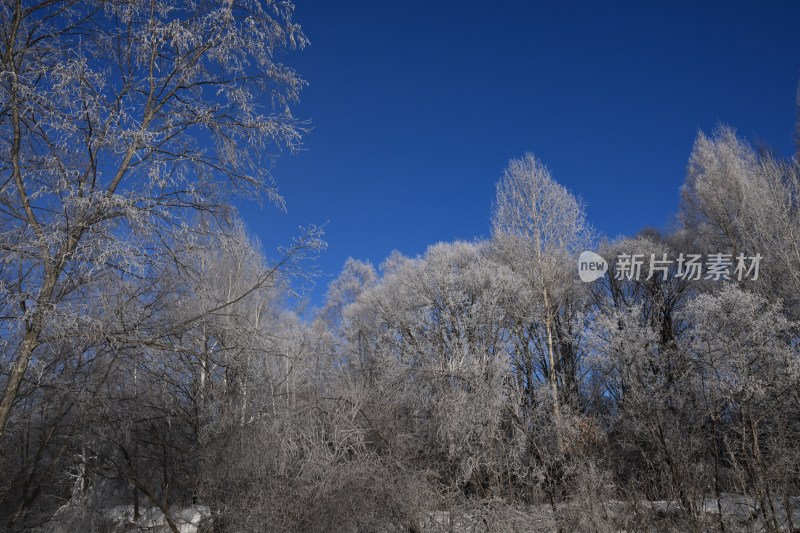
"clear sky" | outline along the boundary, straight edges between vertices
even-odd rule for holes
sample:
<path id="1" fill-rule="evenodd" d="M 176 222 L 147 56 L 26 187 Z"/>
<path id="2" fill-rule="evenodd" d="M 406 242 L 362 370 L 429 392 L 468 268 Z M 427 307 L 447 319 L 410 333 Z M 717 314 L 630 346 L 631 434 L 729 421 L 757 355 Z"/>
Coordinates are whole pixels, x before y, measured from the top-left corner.
<path id="1" fill-rule="evenodd" d="M 269 255 L 279 243 L 286 243 L 299 225 L 326 223 L 327 248 L 317 263 L 323 274 L 310 300 L 317 304 L 348 256 L 379 263 L 394 249 L 414 257 L 435 242 L 487 237 L 494 187 L 508 160 L 530 150 L 548 165 L 557 180 L 586 202 L 589 221 L 606 237 L 631 234 L 646 226 L 667 227 L 675 213 L 691 147 L 698 130 L 711 131 L 720 121 L 735 126 L 742 135 L 788 156 L 793 150 L 796 87 L 800 78 L 800 2 L 646 2 L 405 1 L 297 0 L 296 17 L 312 43 L 305 51 L 285 57 L 309 82 L 296 113 L 314 123 L 301 154 L 281 157 L 274 173 L 289 210 L 285 215 L 273 207 L 244 206 L 242 213 L 252 232 L 262 240 Z"/>

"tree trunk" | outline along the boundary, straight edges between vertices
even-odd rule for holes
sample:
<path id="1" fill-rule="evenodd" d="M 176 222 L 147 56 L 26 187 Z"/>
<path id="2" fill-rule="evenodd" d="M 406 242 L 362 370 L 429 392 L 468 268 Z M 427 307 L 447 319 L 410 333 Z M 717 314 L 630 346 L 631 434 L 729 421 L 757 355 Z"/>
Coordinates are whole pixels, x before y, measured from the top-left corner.
<path id="1" fill-rule="evenodd" d="M 30 321 L 26 325 L 26 329 L 19 355 L 13 365 L 0 402 L 0 441 L 1 443 L 8 422 L 13 404 L 17 396 L 18 390 L 27 368 L 33 352 L 39 343 L 39 336 L 43 327 L 45 309 L 49 306 L 55 286 L 58 273 L 52 270 L 46 276 L 43 286 L 37 299 L 37 303 Z"/>
<path id="2" fill-rule="evenodd" d="M 545 310 L 545 326 L 547 338 L 548 354 L 548 379 L 551 391 L 553 406 L 553 414 L 556 425 L 557 433 L 559 432 L 560 424 L 560 408 L 558 398 L 558 387 L 555 363 L 553 333 L 553 321 L 549 296 L 546 287 L 543 291 L 543 295 Z M 559 437 L 559 448 L 561 446 Z"/>

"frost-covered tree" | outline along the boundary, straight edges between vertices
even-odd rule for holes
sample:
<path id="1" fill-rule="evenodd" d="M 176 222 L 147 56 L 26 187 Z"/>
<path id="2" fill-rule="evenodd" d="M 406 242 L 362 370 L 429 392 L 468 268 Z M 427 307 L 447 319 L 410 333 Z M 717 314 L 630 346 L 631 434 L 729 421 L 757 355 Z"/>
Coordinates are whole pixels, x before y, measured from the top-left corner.
<path id="1" fill-rule="evenodd" d="M 492 223 L 492 237 L 498 254 L 526 283 L 528 287 L 537 297 L 534 301 L 535 306 L 519 317 L 522 322 L 520 349 L 528 354 L 529 364 L 521 369 L 533 379 L 532 367 L 538 366 L 544 370 L 544 377 L 550 389 L 554 412 L 558 413 L 560 401 L 559 389 L 573 389 L 567 393 L 575 400 L 574 391 L 577 368 L 577 345 L 573 328 L 574 309 L 572 303 L 582 298 L 573 273 L 573 267 L 579 253 L 590 243 L 591 231 L 586 221 L 582 205 L 568 190 L 556 182 L 547 168 L 530 153 L 521 158 L 512 160 L 498 183 Z M 533 359 L 541 359 L 541 364 L 534 363 Z"/>
<path id="2" fill-rule="evenodd" d="M 717 487 L 753 495 L 758 502 L 759 513 L 768 527 L 776 530 L 786 527 L 786 517 L 776 510 L 777 501 L 790 509 L 790 500 L 799 488 L 795 474 L 800 464 L 800 448 L 797 443 L 800 427 L 797 423 L 797 415 L 800 410 L 800 353 L 797 342 L 797 325 L 787 320 L 780 305 L 757 295 L 728 285 L 718 293 L 701 295 L 688 306 L 687 313 L 692 330 L 687 347 L 694 362 L 693 375 L 701 402 L 697 408 L 711 428 L 711 449 L 715 454 L 715 469 Z"/>
<path id="3" fill-rule="evenodd" d="M 339 359 L 345 359 L 351 364 L 357 366 L 361 372 L 367 375 L 374 373 L 375 355 L 369 347 L 368 333 L 363 329 L 363 324 L 369 321 L 366 317 L 353 316 L 351 312 L 345 320 L 345 310 L 350 304 L 354 303 L 361 294 L 375 285 L 378 280 L 378 276 L 372 264 L 348 257 L 339 276 L 329 285 L 324 306 L 319 315 L 320 319 L 329 330 L 337 337 L 338 341 L 334 347 L 336 353 L 332 355 Z"/>
<path id="4" fill-rule="evenodd" d="M 711 136 L 701 133 L 696 140 L 690 160 L 686 181 L 681 191 L 682 203 L 680 218 L 685 232 L 698 251 L 708 253 L 729 253 L 734 258 L 740 253 L 749 256 L 762 255 L 758 281 L 748 283 L 772 298 L 781 299 L 794 318 L 798 318 L 800 300 L 800 171 L 797 160 L 787 161 L 781 160 L 769 154 L 759 154 L 730 127 L 722 127 Z"/>
<path id="5" fill-rule="evenodd" d="M 52 326 L 62 304 L 108 273 L 142 275 L 155 253 L 150 245 L 179 230 L 189 211 L 224 213 L 225 198 L 233 191 L 249 196 L 265 193 L 273 202 L 282 203 L 270 175 L 272 159 L 280 148 L 297 149 L 304 127 L 290 112 L 304 81 L 279 59 L 282 50 L 304 47 L 307 39 L 292 18 L 293 6 L 288 2 L 249 0 L 194 2 L 138 1 L 83 2 L 50 0 L 39 2 L 4 2 L 0 7 L 0 173 L 2 300 L 6 308 L 2 328 L 11 343 L 5 353 L 9 367 L 0 399 L 0 437 L 5 429 L 31 358 L 41 349 L 43 332 Z"/>
<path id="6" fill-rule="evenodd" d="M 340 325 L 343 309 L 349 304 L 354 302 L 363 291 L 375 285 L 377 281 L 377 274 L 372 264 L 348 257 L 339 276 L 329 285 L 324 308 L 320 314 L 334 326 Z"/>
<path id="7" fill-rule="evenodd" d="M 376 366 L 365 392 L 369 398 L 370 418 L 380 424 L 391 448 L 438 473 L 446 486 L 456 494 L 482 493 L 502 485 L 502 480 L 513 471 L 522 476 L 526 463 L 522 456 L 526 447 L 505 432 L 510 430 L 506 413 L 510 395 L 514 395 L 514 383 L 508 364 L 507 326 L 514 301 L 519 295 L 519 281 L 508 267 L 496 261 L 489 243 L 455 242 L 432 245 L 422 257 L 411 259 L 394 255 L 382 279 L 359 295 L 353 303 L 344 309 L 344 329 L 347 339 L 355 339 L 350 330 L 358 332 L 366 342 L 359 346 L 371 353 Z M 357 346 L 349 342 L 350 351 Z"/>
<path id="8" fill-rule="evenodd" d="M 654 231 L 646 231 L 633 238 L 625 238 L 601 244 L 598 252 L 609 261 L 609 274 L 600 282 L 592 284 L 594 301 L 601 313 L 609 308 L 622 309 L 638 308 L 642 314 L 642 321 L 659 333 L 659 345 L 666 350 L 673 345 L 683 326 L 678 315 L 692 295 L 703 286 L 703 282 L 679 276 L 676 260 L 680 253 L 679 249 L 687 244 L 672 236 L 663 236 Z M 627 257 L 631 261 L 641 261 L 637 276 L 627 269 L 630 263 L 620 264 L 620 257 Z"/>
<path id="9" fill-rule="evenodd" d="M 692 369 L 685 349 L 672 342 L 663 345 L 661 325 L 650 320 L 646 301 L 628 304 L 603 307 L 593 315 L 587 343 L 590 355 L 587 362 L 593 380 L 601 389 L 595 401 L 609 428 L 609 453 L 605 458 L 615 475 L 618 485 L 638 497 L 643 494 L 647 499 L 670 499 L 678 502 L 690 513 L 698 513 L 697 498 L 701 497 L 708 480 L 703 461 L 707 447 L 703 439 L 702 422 L 695 411 L 696 397 L 693 387 Z M 604 407 L 601 402 L 611 402 L 611 407 Z"/>
<path id="10" fill-rule="evenodd" d="M 151 267 L 150 277 L 122 280 L 111 276 L 103 286 L 103 293 L 90 298 L 94 306 L 83 308 L 83 326 L 90 324 L 96 336 L 90 343 L 87 332 L 56 337 L 72 339 L 71 351 L 48 371 L 48 383 L 40 383 L 41 392 L 25 387 L 26 396 L 33 392 L 39 403 L 31 414 L 18 408 L 17 415 L 36 421 L 35 413 L 50 406 L 49 395 L 64 402 L 68 415 L 56 429 L 63 466 L 74 478 L 74 485 L 68 488 L 57 474 L 52 486 L 39 487 L 40 501 L 55 498 L 67 500 L 61 512 L 65 516 L 91 516 L 91 509 L 117 499 L 133 503 L 135 517 L 156 505 L 170 521 L 171 505 L 186 505 L 210 484 L 208 462 L 225 438 L 258 419 L 275 416 L 278 408 L 292 401 L 304 378 L 301 361 L 308 353 L 305 330 L 280 309 L 279 291 L 283 278 L 276 265 L 268 264 L 240 224 L 198 228 L 189 240 L 169 242 L 170 258 Z M 37 499 L 17 503 L 18 514 L 8 526 L 19 527 L 36 508 Z M 6 437 L 9 448 L 26 449 L 22 437 L 11 431 Z M 203 492 L 205 503 L 218 515 L 220 502 Z M 50 350 L 64 342 L 48 340 L 41 349 Z M 16 498 L 2 498 L 0 508 L 10 508 Z M 45 455 L 55 452 L 51 441 Z"/>

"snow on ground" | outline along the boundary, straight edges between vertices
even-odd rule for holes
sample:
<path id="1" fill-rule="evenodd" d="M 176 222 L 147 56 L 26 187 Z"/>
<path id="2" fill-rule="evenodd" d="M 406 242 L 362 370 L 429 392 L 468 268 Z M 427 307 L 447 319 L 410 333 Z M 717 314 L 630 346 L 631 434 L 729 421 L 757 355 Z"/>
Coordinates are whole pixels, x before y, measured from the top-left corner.
<path id="1" fill-rule="evenodd" d="M 635 506 L 623 501 L 610 500 L 591 504 L 566 503 L 558 505 L 559 525 L 564 529 L 575 531 L 670 531 L 679 532 L 698 523 L 687 518 L 679 503 L 672 501 L 641 501 Z M 555 515 L 550 505 L 510 506 L 498 500 L 477 502 L 474 507 L 448 511 L 440 510 L 426 513 L 419 524 L 421 533 L 477 533 L 503 531 L 536 532 L 548 532 L 558 529 Z M 711 532 L 718 530 L 720 510 L 727 532 L 766 531 L 756 500 L 752 497 L 725 493 L 718 499 L 709 496 L 700 504 L 706 516 L 702 521 Z M 133 505 L 122 505 L 106 508 L 92 515 L 99 515 L 105 526 L 102 530 L 111 533 L 130 533 L 134 532 L 163 533 L 172 532 L 162 513 L 158 508 L 140 508 L 140 518 L 133 521 Z M 210 522 L 212 513 L 207 506 L 197 505 L 189 507 L 174 509 L 171 515 L 181 533 L 201 533 Z M 788 503 L 792 511 L 787 514 L 783 503 L 775 500 L 772 504 L 779 523 L 779 530 L 788 531 L 790 522 L 796 529 L 800 522 L 800 497 L 792 497 Z M 62 514 L 54 517 L 49 527 L 43 528 L 42 533 L 66 533 L 79 530 L 87 513 Z M 407 527 L 385 529 L 387 533 L 397 531 L 407 531 Z"/>

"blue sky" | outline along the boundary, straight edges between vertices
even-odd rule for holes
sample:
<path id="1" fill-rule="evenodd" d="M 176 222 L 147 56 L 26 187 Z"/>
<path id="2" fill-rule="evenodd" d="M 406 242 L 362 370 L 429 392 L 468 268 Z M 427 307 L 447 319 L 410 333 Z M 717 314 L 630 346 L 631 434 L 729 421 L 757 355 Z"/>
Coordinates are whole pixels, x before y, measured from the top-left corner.
<path id="1" fill-rule="evenodd" d="M 316 265 L 324 274 L 310 298 L 316 304 L 348 256 L 379 263 L 394 249 L 413 257 L 438 241 L 487 237 L 494 187 L 508 160 L 530 150 L 548 165 L 557 180 L 586 202 L 589 221 L 606 237 L 631 234 L 646 226 L 668 227 L 678 206 L 678 192 L 697 130 L 711 131 L 720 121 L 735 126 L 742 135 L 788 156 L 793 150 L 795 93 L 800 76 L 800 2 L 708 2 L 563 2 L 406 2 L 297 0 L 296 17 L 312 43 L 305 51 L 284 57 L 310 82 L 295 113 L 314 124 L 301 154 L 281 157 L 274 174 L 287 203 L 288 214 L 271 207 L 243 206 L 242 213 L 251 231 L 261 239 L 268 254 L 291 237 L 301 225 L 326 223 L 327 248 Z"/>

